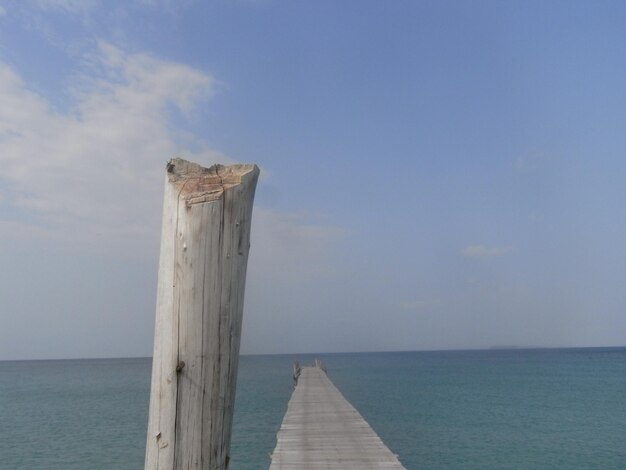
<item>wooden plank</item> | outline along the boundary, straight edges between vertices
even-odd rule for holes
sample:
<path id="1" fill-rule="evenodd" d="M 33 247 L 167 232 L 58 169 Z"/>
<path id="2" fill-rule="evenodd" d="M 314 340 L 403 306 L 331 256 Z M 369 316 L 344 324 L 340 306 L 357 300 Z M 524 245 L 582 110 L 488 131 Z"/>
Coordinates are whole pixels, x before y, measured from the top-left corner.
<path id="1" fill-rule="evenodd" d="M 178 158 L 168 162 L 165 187 L 153 363 L 145 468 L 152 470 L 193 469 L 227 469 L 229 460 L 230 436 L 239 348 L 244 289 L 250 238 L 250 224 L 254 194 L 259 171 L 255 165 L 214 166 L 208 169 Z"/>
<path id="2" fill-rule="evenodd" d="M 297 385 L 289 402 L 287 411 L 278 434 L 276 447 L 272 455 L 271 470 L 361 469 L 405 469 L 396 457 L 385 445 L 359 413 L 342 395 L 328 378 L 320 363 L 317 367 L 302 367 L 297 381 Z"/>

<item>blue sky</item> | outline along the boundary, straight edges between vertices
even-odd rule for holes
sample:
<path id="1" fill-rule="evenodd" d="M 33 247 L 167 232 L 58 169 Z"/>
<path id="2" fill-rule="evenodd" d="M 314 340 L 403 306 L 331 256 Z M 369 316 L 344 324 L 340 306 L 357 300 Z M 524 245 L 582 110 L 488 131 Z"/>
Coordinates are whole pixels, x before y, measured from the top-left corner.
<path id="1" fill-rule="evenodd" d="M 143 356 L 151 354 L 164 162 L 177 155 L 203 163 L 256 162 L 263 172 L 256 199 L 241 351 L 254 353 L 481 348 L 494 345 L 559 346 L 625 345 L 626 341 L 626 158 L 626 8 L 622 2 L 438 2 L 127 1 L 40 0 L 28 2 L 0 1 L 0 239 L 2 319 L 0 358 Z"/>

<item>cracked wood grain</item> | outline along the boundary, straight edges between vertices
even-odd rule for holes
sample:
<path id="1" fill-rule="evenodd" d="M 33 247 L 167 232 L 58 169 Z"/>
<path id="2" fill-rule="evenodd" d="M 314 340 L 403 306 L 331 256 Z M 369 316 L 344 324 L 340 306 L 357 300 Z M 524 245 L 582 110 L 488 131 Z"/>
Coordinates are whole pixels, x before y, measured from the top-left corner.
<path id="1" fill-rule="evenodd" d="M 167 165 L 164 197 L 161 248 L 160 254 L 150 406 L 145 465 L 145 470 L 200 469 L 227 469 L 238 362 L 246 271 L 250 241 L 250 221 L 259 168 L 255 165 L 214 165 L 208 169 L 181 159 L 173 159 Z"/>

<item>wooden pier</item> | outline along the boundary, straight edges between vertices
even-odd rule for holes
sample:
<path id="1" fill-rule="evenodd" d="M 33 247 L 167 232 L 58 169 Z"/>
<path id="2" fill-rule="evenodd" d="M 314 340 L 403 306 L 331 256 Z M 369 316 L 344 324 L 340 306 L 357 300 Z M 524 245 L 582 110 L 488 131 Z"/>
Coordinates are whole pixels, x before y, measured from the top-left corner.
<path id="1" fill-rule="evenodd" d="M 320 363 L 316 361 L 316 366 L 293 369 L 296 386 L 277 437 L 277 445 L 272 455 L 271 470 L 363 469 L 404 469 L 396 456 L 387 447 L 358 412 L 342 395 L 329 379 Z"/>

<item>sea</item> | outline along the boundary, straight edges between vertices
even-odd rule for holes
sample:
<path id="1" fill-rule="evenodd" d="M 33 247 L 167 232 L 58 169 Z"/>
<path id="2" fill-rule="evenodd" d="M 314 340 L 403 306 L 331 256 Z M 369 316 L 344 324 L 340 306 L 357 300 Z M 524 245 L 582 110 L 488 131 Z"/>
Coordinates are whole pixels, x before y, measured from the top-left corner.
<path id="1" fill-rule="evenodd" d="M 519 349 L 505 350 L 241 356 L 239 369 L 231 451 L 231 470 L 268 469 L 278 430 L 292 392 L 292 364 L 295 359 L 305 364 L 321 358 L 332 381 L 369 423 L 407 469 L 457 470 L 550 469 L 626 469 L 626 348 L 587 348 L 583 349 Z M 20 361 L 0 362 L 0 468 L 14 470 L 143 469 L 151 367 L 150 358 L 124 359 Z"/>

